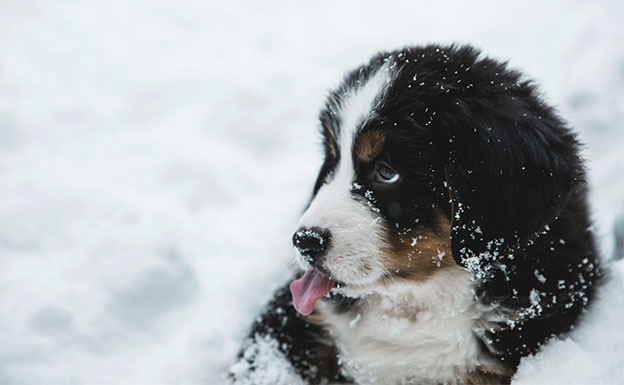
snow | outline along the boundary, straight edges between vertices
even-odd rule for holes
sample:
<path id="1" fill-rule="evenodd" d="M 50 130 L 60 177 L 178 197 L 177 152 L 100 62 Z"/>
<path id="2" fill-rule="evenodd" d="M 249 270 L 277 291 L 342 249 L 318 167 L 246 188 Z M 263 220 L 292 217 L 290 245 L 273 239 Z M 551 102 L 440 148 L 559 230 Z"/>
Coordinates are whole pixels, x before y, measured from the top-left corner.
<path id="1" fill-rule="evenodd" d="M 538 354 L 524 359 L 514 379 L 513 385 L 550 384 L 617 384 L 622 383 L 624 376 L 624 356 L 621 351 L 624 343 L 624 335 L 618 327 L 624 323 L 624 263 L 621 261 L 613 266 L 609 284 L 602 289 L 598 300 L 593 304 L 590 312 L 586 313 L 585 318 L 580 326 L 573 331 L 570 336 L 550 341 Z"/>
<path id="2" fill-rule="evenodd" d="M 237 384 L 244 385 L 305 385 L 303 381 L 289 364 L 280 350 L 276 340 L 265 336 L 256 336 L 248 345 L 243 347 L 243 356 L 245 359 L 240 360 L 231 366 L 231 373 Z M 255 367 L 263 368 L 262 370 L 249 371 L 249 362 L 253 362 Z"/>
<path id="3" fill-rule="evenodd" d="M 0 382 L 4 384 L 33 383 L 91 383 L 114 384 L 221 383 L 249 325 L 273 291 L 287 279 L 292 269 L 291 233 L 310 193 L 320 161 L 316 117 L 326 92 L 343 74 L 379 50 L 429 42 L 470 42 L 531 75 L 586 143 L 592 206 L 599 243 L 606 259 L 615 254 L 613 228 L 624 216 L 624 5 L 621 1 L 569 2 L 539 2 L 532 0 L 503 6 L 497 1 L 429 4 L 424 2 L 234 1 L 222 3 L 198 1 L 13 1 L 0 2 L 0 301 Z M 599 302 L 570 336 L 548 343 L 538 355 L 523 361 L 514 384 L 561 383 L 624 383 L 623 334 L 619 327 L 624 319 L 624 264 L 616 262 L 610 283 L 603 289 Z M 272 346 L 269 340 L 262 349 L 272 363 Z M 283 371 L 272 371 L 273 379 L 288 375 Z"/>

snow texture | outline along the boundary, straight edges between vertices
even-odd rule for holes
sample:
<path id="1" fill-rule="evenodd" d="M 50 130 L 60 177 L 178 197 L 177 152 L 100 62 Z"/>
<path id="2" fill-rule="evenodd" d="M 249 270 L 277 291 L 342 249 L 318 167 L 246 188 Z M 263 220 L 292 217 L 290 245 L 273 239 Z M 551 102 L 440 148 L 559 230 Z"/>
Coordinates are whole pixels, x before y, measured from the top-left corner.
<path id="1" fill-rule="evenodd" d="M 613 228 L 624 211 L 624 3 L 620 0 L 585 2 L 470 2 L 288 1 L 72 1 L 0 1 L 0 333 L 0 384 L 48 383 L 123 384 L 222 383 L 253 318 L 292 270 L 291 234 L 312 188 L 321 159 L 316 116 L 328 88 L 336 84 L 345 71 L 363 62 L 379 50 L 429 42 L 469 42 L 531 74 L 586 144 L 592 204 L 601 249 L 606 260 L 616 254 Z M 539 354 L 523 361 L 514 384 L 623 384 L 624 266 L 619 260 L 599 300 L 573 334 L 547 344 Z M 266 379 L 271 383 L 292 374 L 268 340 L 247 354 L 261 354 L 267 366 Z"/>
<path id="2" fill-rule="evenodd" d="M 305 384 L 299 375 L 297 374 L 279 349 L 277 341 L 266 336 L 257 336 L 243 347 L 243 358 L 230 367 L 230 372 L 237 385 L 256 385 L 260 384 L 287 385 L 303 385 Z M 255 370 L 248 370 L 252 364 Z"/>

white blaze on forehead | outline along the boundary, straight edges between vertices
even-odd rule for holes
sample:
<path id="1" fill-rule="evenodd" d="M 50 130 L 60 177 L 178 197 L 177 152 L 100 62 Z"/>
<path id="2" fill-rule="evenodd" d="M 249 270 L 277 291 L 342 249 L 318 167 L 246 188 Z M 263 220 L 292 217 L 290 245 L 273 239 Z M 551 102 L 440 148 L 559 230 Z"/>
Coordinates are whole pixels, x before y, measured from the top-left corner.
<path id="1" fill-rule="evenodd" d="M 349 93 L 341 99 L 338 113 L 341 120 L 340 127 L 340 140 L 341 164 L 346 163 L 351 164 L 351 152 L 353 141 L 358 131 L 367 120 L 371 119 L 374 115 L 374 110 L 382 103 L 385 90 L 391 79 L 391 70 L 387 63 L 381 67 L 361 86 L 348 91 Z"/>
<path id="2" fill-rule="evenodd" d="M 389 65 L 387 63 L 382 66 L 362 85 L 349 91 L 341 100 L 338 112 L 340 119 L 339 142 L 341 157 L 338 168 L 334 175 L 334 179 L 332 183 L 342 186 L 349 191 L 354 180 L 355 174 L 354 166 L 352 160 L 352 155 L 353 143 L 358 131 L 366 121 L 374 117 L 374 112 L 381 104 L 387 87 L 391 80 L 391 73 Z"/>
<path id="3" fill-rule="evenodd" d="M 365 203 L 355 198 L 351 192 L 355 176 L 352 154 L 353 143 L 358 131 L 366 121 L 374 117 L 374 111 L 382 103 L 385 91 L 392 78 L 389 66 L 386 64 L 381 67 L 365 83 L 343 95 L 338 108 L 340 120 L 339 144 L 341 156 L 339 165 L 332 175 L 327 177 L 332 179 L 322 186 L 301 219 L 299 225 L 307 228 L 318 227 L 329 230 L 331 237 L 330 247 L 324 263 L 335 278 L 348 283 L 353 280 L 365 281 L 367 277 L 361 269 L 364 264 L 373 269 L 381 264 L 375 259 L 384 244 L 382 228 L 376 216 Z M 384 273 L 377 270 L 378 275 Z"/>

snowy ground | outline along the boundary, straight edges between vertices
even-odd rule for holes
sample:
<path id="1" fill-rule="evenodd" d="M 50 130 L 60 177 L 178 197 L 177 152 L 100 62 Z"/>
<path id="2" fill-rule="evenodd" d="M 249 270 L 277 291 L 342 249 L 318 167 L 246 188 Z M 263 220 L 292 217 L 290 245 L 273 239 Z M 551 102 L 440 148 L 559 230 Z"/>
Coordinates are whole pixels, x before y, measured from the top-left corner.
<path id="1" fill-rule="evenodd" d="M 65 1 L 8 0 L 0 2 L 0 384 L 42 383 L 161 384 L 220 383 L 251 320 L 278 285 L 287 278 L 291 265 L 290 235 L 296 218 L 310 192 L 319 160 L 316 115 L 327 88 L 335 84 L 345 70 L 356 66 L 378 50 L 428 42 L 470 42 L 532 75 L 543 87 L 548 98 L 579 131 L 587 146 L 596 229 L 606 259 L 613 253 L 612 226 L 617 215 L 624 212 L 624 9 L 623 1 L 565 2 L 524 1 L 502 7 L 499 1 L 480 3 L 461 1 L 447 5 L 415 2 L 251 1 Z M 514 383 L 623 383 L 624 264 L 620 261 L 594 312 L 568 339 L 552 342 L 537 356 L 524 361 Z"/>

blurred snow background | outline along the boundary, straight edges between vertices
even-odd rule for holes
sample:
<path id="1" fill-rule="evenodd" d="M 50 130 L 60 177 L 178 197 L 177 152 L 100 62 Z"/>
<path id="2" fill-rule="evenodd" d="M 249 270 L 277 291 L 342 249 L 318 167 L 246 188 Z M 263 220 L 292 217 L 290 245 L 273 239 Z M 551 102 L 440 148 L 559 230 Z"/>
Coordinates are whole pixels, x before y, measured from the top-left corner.
<path id="1" fill-rule="evenodd" d="M 337 83 L 343 74 L 379 50 L 429 42 L 469 42 L 529 73 L 585 140 L 597 233 L 606 259 L 613 253 L 612 225 L 624 206 L 624 1 L 500 2 L 333 1 L 69 1 L 5 0 L 0 2 L 0 383 L 166 384 L 220 383 L 253 317 L 291 270 L 290 236 L 296 219 L 310 193 L 320 158 L 315 117 L 327 89 Z M 620 262 L 594 311 L 569 338 L 551 342 L 540 354 L 524 361 L 514 383 L 624 383 L 624 267 Z"/>

